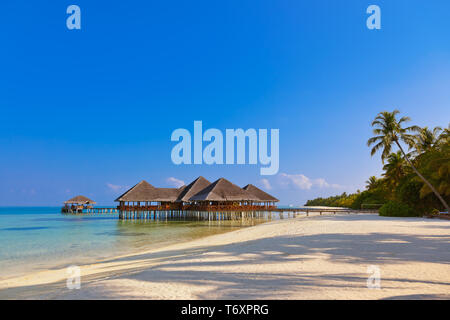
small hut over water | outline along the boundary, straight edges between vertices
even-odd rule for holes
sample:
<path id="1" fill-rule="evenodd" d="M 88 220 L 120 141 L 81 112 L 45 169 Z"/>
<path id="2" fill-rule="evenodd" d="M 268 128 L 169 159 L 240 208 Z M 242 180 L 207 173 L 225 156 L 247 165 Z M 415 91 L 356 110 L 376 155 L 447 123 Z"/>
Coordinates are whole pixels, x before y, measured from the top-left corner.
<path id="1" fill-rule="evenodd" d="M 79 195 L 64 202 L 64 206 L 62 209 L 62 213 L 83 213 L 83 210 L 88 209 L 92 209 L 94 204 L 96 204 L 96 202 L 84 196 L 80 195 Z"/>

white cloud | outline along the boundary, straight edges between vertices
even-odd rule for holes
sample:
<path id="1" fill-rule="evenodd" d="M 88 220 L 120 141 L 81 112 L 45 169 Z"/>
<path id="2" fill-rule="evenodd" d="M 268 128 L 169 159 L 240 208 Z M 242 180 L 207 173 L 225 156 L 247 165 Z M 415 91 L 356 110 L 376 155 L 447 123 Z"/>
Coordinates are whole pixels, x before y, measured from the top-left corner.
<path id="1" fill-rule="evenodd" d="M 269 181 L 267 181 L 269 180 L 264 178 L 260 180 L 261 183 L 265 189 L 270 190 L 272 189 L 272 187 Z"/>
<path id="2" fill-rule="evenodd" d="M 181 187 L 181 186 L 185 185 L 185 182 L 181 180 L 177 179 L 173 177 L 169 177 L 166 181 L 171 185 L 176 187 L 177 188 Z"/>
<path id="3" fill-rule="evenodd" d="M 291 174 L 281 173 L 278 175 L 279 183 L 283 186 L 293 186 L 302 190 L 309 190 L 314 187 L 321 188 L 340 188 L 341 186 L 337 184 L 332 184 L 328 183 L 325 179 L 321 178 L 315 179 L 311 179 L 302 174 Z"/>
<path id="4" fill-rule="evenodd" d="M 128 186 L 124 186 L 116 185 L 110 183 L 106 183 L 106 186 L 111 190 L 114 192 L 118 193 L 119 192 L 124 191 L 130 188 Z"/>
<path id="5" fill-rule="evenodd" d="M 319 179 L 315 179 L 315 185 L 316 185 L 320 188 L 340 188 L 343 187 L 337 184 L 331 184 L 325 181 L 325 179 L 321 178 L 317 178 Z"/>
<path id="6" fill-rule="evenodd" d="M 302 174 L 292 174 L 280 173 L 279 176 L 279 180 L 281 185 L 286 186 L 294 186 L 298 188 L 303 190 L 307 190 L 311 189 L 312 185 L 313 185 L 310 179 L 304 175 Z"/>

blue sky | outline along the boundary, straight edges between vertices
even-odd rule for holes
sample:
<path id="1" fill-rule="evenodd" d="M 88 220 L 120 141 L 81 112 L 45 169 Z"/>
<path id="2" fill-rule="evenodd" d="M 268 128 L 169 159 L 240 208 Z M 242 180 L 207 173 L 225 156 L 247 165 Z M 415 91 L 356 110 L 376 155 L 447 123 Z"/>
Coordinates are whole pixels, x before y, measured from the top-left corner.
<path id="1" fill-rule="evenodd" d="M 366 143 L 371 134 L 370 122 L 379 111 L 397 108 L 420 126 L 447 126 L 450 118 L 450 4 L 447 0 L 345 1 L 133 1 L 6 1 L 0 4 L 0 205 L 58 205 L 67 198 L 79 194 L 90 196 L 102 204 L 109 204 L 125 188 L 145 179 L 156 186 L 168 187 L 178 180 L 188 183 L 201 174 L 212 181 L 223 176 L 241 186 L 250 183 L 266 187 L 285 204 L 302 204 L 309 198 L 353 191 L 363 187 L 367 177 L 382 173 L 379 157 L 371 158 Z M 205 129 L 254 128 L 280 129 L 280 170 L 277 176 L 264 177 L 259 174 L 260 165 L 173 165 L 170 156 L 174 143 L 169 140 L 173 129 L 184 128 L 193 131 L 193 120 L 202 120 Z M 371 4 L 380 5 L 382 14 L 382 30 L 366 29 L 366 8 Z M 66 25 L 66 9 L 71 3 L 81 7 L 82 30 L 67 30 Z"/>

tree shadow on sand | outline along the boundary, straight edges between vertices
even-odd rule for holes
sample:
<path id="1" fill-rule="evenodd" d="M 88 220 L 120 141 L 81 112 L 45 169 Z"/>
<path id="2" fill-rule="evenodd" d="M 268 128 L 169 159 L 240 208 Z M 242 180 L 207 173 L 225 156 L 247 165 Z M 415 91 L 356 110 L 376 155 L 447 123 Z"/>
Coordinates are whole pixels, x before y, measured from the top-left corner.
<path id="1" fill-rule="evenodd" d="M 306 274 L 299 270 L 296 274 L 288 273 L 244 273 L 220 271 L 221 267 L 231 266 L 271 264 L 310 259 L 313 254 L 319 253 L 326 254 L 329 260 L 333 262 L 366 264 L 367 265 L 398 264 L 418 262 L 450 263 L 450 235 L 415 235 L 382 233 L 354 234 L 331 233 L 329 234 L 282 236 L 261 239 L 225 245 L 200 247 L 184 250 L 169 250 L 109 260 L 104 262 L 120 263 L 126 269 L 116 276 L 122 279 L 145 281 L 153 283 L 167 283 L 171 282 L 198 285 L 206 285 L 220 282 L 220 293 L 214 292 L 199 295 L 198 299 L 209 298 L 232 299 L 245 293 L 249 298 L 258 299 L 273 297 L 271 291 L 275 288 L 279 290 L 313 290 L 318 287 L 362 288 L 366 286 L 367 274 L 334 274 L 324 275 Z M 117 298 L 117 292 L 109 292 L 107 288 L 94 288 L 102 298 Z M 390 286 L 401 288 L 403 282 L 412 282 L 412 279 L 390 279 Z M 39 291 L 40 286 L 15 287 L 15 292 L 30 290 L 29 292 Z M 111 277 L 111 272 L 100 273 L 88 280 Z M 417 281 L 417 284 L 424 283 L 450 286 L 449 282 Z M 201 259 L 206 252 L 215 254 L 207 261 Z M 138 298 L 140 297 L 125 293 L 118 298 Z M 5 297 L 6 292 L 2 289 L 0 296 Z M 140 264 L 136 267 L 136 260 L 140 260 Z M 164 263 L 152 265 L 160 260 Z M 217 271 L 204 271 L 210 268 Z"/>

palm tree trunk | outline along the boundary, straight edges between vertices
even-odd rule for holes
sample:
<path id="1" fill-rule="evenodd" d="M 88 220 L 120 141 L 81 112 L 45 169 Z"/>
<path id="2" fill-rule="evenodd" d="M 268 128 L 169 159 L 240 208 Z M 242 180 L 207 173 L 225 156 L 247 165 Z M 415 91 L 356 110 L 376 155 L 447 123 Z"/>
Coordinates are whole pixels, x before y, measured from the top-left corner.
<path id="1" fill-rule="evenodd" d="M 401 146 L 398 141 L 395 141 L 397 145 L 401 151 L 404 156 L 404 157 L 415 173 L 420 177 L 439 199 L 446 209 L 449 214 L 450 212 L 450 208 L 446 201 L 443 198 L 439 193 L 425 177 L 417 170 L 408 157 Z"/>

